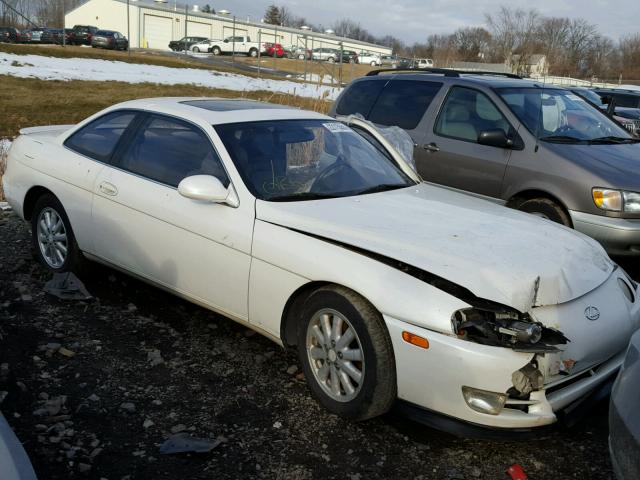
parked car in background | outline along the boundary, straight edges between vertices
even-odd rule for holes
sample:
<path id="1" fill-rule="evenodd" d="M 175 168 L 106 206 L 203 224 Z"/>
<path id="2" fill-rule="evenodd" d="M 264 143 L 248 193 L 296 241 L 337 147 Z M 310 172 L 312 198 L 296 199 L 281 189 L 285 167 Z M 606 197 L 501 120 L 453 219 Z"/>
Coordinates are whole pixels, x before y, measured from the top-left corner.
<path id="1" fill-rule="evenodd" d="M 192 45 L 204 43 L 209 40 L 205 37 L 198 37 L 189 36 L 179 39 L 181 40 L 176 40 L 172 41 L 168 44 L 169 48 L 173 51 L 182 51 L 190 49 Z"/>
<path id="2" fill-rule="evenodd" d="M 404 406 L 438 422 L 440 428 L 527 430 L 554 423 L 559 413 L 607 384 L 620 366 L 632 332 L 640 326 L 640 290 L 592 239 L 556 224 L 448 189 L 423 182 L 378 130 L 357 118 L 347 125 L 319 113 L 242 100 L 194 98 L 158 98 L 131 101 L 112 106 L 73 126 L 24 128 L 9 150 L 3 182 L 5 196 L 16 214 L 31 223 L 33 248 L 39 260 L 52 272 L 74 270 L 87 258 L 111 265 L 226 316 L 286 347 L 294 347 L 311 393 L 328 412 L 360 421 L 385 413 L 400 399 Z M 412 119 L 416 111 L 403 99 L 397 99 Z M 422 86 L 406 90 L 424 96 Z"/>
<path id="3" fill-rule="evenodd" d="M 22 38 L 28 38 L 28 35 L 23 36 L 20 31 L 16 28 L 12 27 L 0 27 L 0 42 L 5 43 L 20 43 Z"/>
<path id="4" fill-rule="evenodd" d="M 211 48 L 211 44 L 212 40 L 206 39 L 193 44 L 189 47 L 189 50 L 195 53 L 201 53 L 210 52 Z"/>
<path id="5" fill-rule="evenodd" d="M 70 44 L 73 33 L 73 29 L 69 28 L 63 29 L 56 29 L 53 34 L 54 43 L 59 44 L 63 44 L 63 30 L 64 32 L 64 44 Z"/>
<path id="6" fill-rule="evenodd" d="M 237 36 L 229 36 L 223 40 L 213 40 L 212 45 L 210 50 L 214 55 L 218 55 L 236 53 L 245 54 L 251 57 L 257 57 L 258 53 L 262 47 L 258 42 L 253 42 L 249 36 Z"/>
<path id="7" fill-rule="evenodd" d="M 285 51 L 280 43 L 263 43 L 263 49 L 262 54 L 268 56 L 282 58 L 285 56 Z"/>
<path id="8" fill-rule="evenodd" d="M 599 88 L 593 89 L 597 94 L 606 99 L 615 101 L 615 107 L 640 108 L 640 90 L 611 89 Z"/>
<path id="9" fill-rule="evenodd" d="M 312 57 L 312 53 L 310 49 L 306 49 L 302 46 L 293 45 L 286 48 L 285 49 L 286 56 L 289 58 L 294 59 L 304 60 L 305 58 L 309 61 Z"/>
<path id="10" fill-rule="evenodd" d="M 342 61 L 342 63 L 352 63 L 352 57 L 344 49 L 342 52 L 342 60 L 341 58 L 341 52 L 339 49 L 322 47 L 324 48 L 317 48 L 312 51 L 312 59 L 314 60 L 325 61 L 329 63 L 338 63 Z"/>
<path id="11" fill-rule="evenodd" d="M 380 58 L 380 62 L 378 65 L 382 66 L 391 67 L 396 64 L 397 64 L 397 60 L 396 56 L 392 55 L 381 55 Z"/>
<path id="12" fill-rule="evenodd" d="M 73 30 L 69 38 L 72 44 L 77 45 L 89 45 L 90 47 L 93 35 L 98 31 L 98 27 L 87 25 L 75 25 L 72 30 Z"/>
<path id="13" fill-rule="evenodd" d="M 356 51 L 350 50 L 343 50 L 343 54 L 348 56 L 349 60 L 348 63 L 359 63 L 359 57 Z"/>
<path id="14" fill-rule="evenodd" d="M 413 67 L 418 68 L 431 68 L 435 65 L 432 59 L 419 58 L 421 59 L 413 59 L 412 64 Z"/>
<path id="15" fill-rule="evenodd" d="M 505 74 L 478 74 L 443 70 L 439 73 L 424 72 L 418 73 L 380 74 L 376 71 L 351 83 L 341 94 L 331 109 L 332 117 L 359 113 L 376 124 L 399 126 L 408 132 L 417 146 L 413 154 L 418 170 L 425 180 L 496 199 L 509 206 L 574 228 L 600 241 L 612 255 L 640 255 L 640 175 L 637 164 L 640 153 L 640 141 L 598 109 L 567 90 Z"/>
<path id="16" fill-rule="evenodd" d="M 633 336 L 630 342 L 625 359 L 613 388 L 611 396 L 609 414 L 609 445 L 614 472 L 618 480 L 636 480 L 640 472 L 640 417 L 638 413 L 638 408 L 640 396 L 640 329 Z"/>
<path id="17" fill-rule="evenodd" d="M 372 66 L 381 66 L 381 55 L 369 52 L 360 52 L 358 58 L 359 56 L 359 63 L 364 64 L 368 64 Z"/>
<path id="18" fill-rule="evenodd" d="M 100 48 L 116 50 L 128 50 L 129 46 L 128 38 L 116 31 L 106 30 L 99 30 L 93 35 L 91 47 L 96 48 Z"/>
<path id="19" fill-rule="evenodd" d="M 618 107 L 614 104 L 613 118 L 626 128 L 630 132 L 636 136 L 640 136 L 640 109 L 636 108 Z M 605 100 L 593 90 L 585 87 L 569 87 L 569 90 L 585 100 L 589 102 L 604 112 L 608 113 L 610 105 L 609 99 Z"/>

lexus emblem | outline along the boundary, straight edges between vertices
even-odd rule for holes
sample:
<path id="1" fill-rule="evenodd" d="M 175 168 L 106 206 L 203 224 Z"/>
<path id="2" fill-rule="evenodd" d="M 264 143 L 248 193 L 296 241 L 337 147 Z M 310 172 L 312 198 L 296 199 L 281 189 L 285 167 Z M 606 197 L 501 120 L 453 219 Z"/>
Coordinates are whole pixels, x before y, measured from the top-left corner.
<path id="1" fill-rule="evenodd" d="M 595 321 L 599 319 L 600 315 L 599 309 L 593 306 L 588 306 L 585 310 L 584 314 L 587 319 L 591 321 Z"/>

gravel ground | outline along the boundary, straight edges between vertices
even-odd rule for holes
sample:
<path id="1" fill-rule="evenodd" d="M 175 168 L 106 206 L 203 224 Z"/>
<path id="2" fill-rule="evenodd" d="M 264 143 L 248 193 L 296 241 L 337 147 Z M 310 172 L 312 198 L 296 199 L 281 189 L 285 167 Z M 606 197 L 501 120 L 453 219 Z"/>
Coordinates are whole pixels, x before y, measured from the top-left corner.
<path id="1" fill-rule="evenodd" d="M 506 470 L 513 463 L 521 464 L 531 479 L 612 479 L 607 447 L 606 404 L 602 404 L 573 429 L 559 428 L 534 440 L 498 441 L 463 439 L 426 428 L 394 414 L 362 423 L 351 423 L 322 411 L 310 396 L 295 357 L 264 338 L 224 318 L 106 268 L 97 266 L 82 280 L 96 299 L 88 301 L 63 301 L 42 292 L 43 285 L 51 276 L 32 259 L 28 227 L 12 214 L 2 213 L 0 217 L 0 399 L 8 392 L 0 407 L 26 448 L 40 479 L 207 479 L 248 478 L 361 480 L 379 478 L 429 479 L 507 479 Z M 161 455 L 158 447 L 173 433 L 181 431 L 220 443 L 209 453 Z"/>

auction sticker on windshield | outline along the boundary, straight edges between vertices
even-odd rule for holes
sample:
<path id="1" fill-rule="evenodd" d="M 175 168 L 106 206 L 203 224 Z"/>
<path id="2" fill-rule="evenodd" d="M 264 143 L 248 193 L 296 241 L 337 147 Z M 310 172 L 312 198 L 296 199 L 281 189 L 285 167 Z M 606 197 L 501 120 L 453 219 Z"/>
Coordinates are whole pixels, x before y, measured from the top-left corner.
<path id="1" fill-rule="evenodd" d="M 352 130 L 347 126 L 341 123 L 337 122 L 331 122 L 329 123 L 323 123 L 323 126 L 328 130 L 333 133 L 337 133 L 352 132 Z"/>

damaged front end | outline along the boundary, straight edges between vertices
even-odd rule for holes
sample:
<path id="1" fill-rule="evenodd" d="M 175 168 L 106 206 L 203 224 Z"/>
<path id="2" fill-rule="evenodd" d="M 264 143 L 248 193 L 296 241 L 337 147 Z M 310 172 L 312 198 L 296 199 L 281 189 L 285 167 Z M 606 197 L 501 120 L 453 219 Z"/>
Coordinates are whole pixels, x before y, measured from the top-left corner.
<path id="1" fill-rule="evenodd" d="M 485 345 L 505 347 L 521 352 L 533 353 L 559 352 L 558 345 L 566 345 L 569 341 L 562 332 L 545 326 L 541 323 L 535 321 L 528 315 L 500 305 L 493 305 L 488 302 L 487 306 L 462 309 L 455 312 L 452 319 L 453 330 L 460 339 L 466 340 Z"/>

